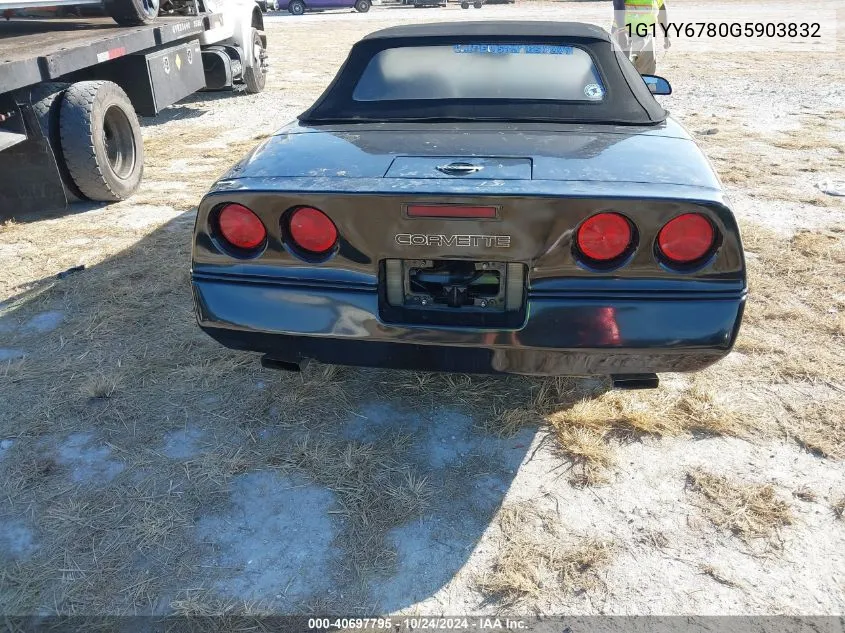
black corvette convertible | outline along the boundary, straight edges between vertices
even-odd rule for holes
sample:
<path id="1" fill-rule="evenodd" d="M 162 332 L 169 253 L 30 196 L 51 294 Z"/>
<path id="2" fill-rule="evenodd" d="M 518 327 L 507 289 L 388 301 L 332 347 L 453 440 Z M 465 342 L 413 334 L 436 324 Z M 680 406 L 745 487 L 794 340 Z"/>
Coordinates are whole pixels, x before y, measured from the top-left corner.
<path id="1" fill-rule="evenodd" d="M 265 365 L 296 370 L 308 358 L 329 363 L 441 371 L 551 375 L 612 375 L 617 386 L 656 386 L 656 372 L 697 371 L 729 353 L 737 335 L 747 292 L 744 259 L 737 225 L 716 174 L 685 129 L 669 117 L 652 95 L 671 91 L 665 79 L 640 76 L 603 29 L 581 23 L 467 22 L 398 27 L 375 32 L 356 44 L 330 86 L 309 110 L 260 145 L 215 184 L 199 205 L 193 246 L 192 283 L 199 326 L 225 346 L 264 353 Z"/>

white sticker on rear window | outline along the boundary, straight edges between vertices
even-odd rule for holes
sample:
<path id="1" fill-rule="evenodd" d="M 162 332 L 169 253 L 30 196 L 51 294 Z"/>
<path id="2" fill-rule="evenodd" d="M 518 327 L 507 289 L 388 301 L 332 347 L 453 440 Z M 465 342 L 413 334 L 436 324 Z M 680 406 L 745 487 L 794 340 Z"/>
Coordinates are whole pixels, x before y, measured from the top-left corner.
<path id="1" fill-rule="evenodd" d="M 601 86 L 595 83 L 592 83 L 585 86 L 584 91 L 585 96 L 589 99 L 594 100 L 600 100 L 603 98 L 604 92 Z"/>
<path id="2" fill-rule="evenodd" d="M 467 44 L 463 45 L 457 44 L 453 47 L 454 53 L 465 53 L 488 54 L 502 55 L 504 54 L 569 55 L 573 55 L 573 47 L 569 46 L 540 45 L 532 44 L 525 45 L 515 44 Z"/>

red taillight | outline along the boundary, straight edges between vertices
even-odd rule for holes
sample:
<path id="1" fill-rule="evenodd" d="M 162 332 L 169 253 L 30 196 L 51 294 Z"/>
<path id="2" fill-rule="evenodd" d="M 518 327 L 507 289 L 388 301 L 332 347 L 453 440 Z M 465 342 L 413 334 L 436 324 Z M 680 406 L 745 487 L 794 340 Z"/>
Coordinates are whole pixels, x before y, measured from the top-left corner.
<path id="1" fill-rule="evenodd" d="M 631 224 L 624 216 L 614 213 L 600 213 L 589 218 L 582 223 L 577 232 L 576 239 L 578 250 L 588 259 L 597 262 L 609 262 L 620 257 L 628 251 L 632 243 L 633 235 Z"/>
<path id="2" fill-rule="evenodd" d="M 660 231 L 658 235 L 658 246 L 661 253 L 670 263 L 681 264 L 688 264 L 701 259 L 710 252 L 714 245 L 716 235 L 712 224 L 705 216 L 698 214 L 690 213 L 676 217 L 668 222 Z"/>
<path id="3" fill-rule="evenodd" d="M 256 214 L 245 206 L 233 203 L 227 205 L 220 210 L 217 221 L 220 234 L 229 244 L 238 248 L 249 250 L 254 249 L 263 244 L 266 238 L 266 230 L 263 224 Z"/>
<path id="4" fill-rule="evenodd" d="M 289 220 L 289 229 L 290 235 L 296 246 L 305 251 L 316 254 L 326 253 L 334 246 L 337 240 L 337 230 L 331 219 L 318 209 L 309 207 L 301 207 L 292 213 Z"/>

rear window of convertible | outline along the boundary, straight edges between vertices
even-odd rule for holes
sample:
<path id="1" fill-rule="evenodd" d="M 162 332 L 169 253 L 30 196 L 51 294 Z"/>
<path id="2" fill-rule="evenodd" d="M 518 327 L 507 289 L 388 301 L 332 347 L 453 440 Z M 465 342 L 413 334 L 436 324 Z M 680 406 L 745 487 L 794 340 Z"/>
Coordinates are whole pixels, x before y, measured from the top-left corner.
<path id="1" fill-rule="evenodd" d="M 604 101 L 605 89 L 591 55 L 584 49 L 574 46 L 531 44 L 472 44 L 397 47 L 381 50 L 371 58 L 355 86 L 352 96 L 354 101 L 365 102 L 408 100 L 469 99 L 542 100 L 596 102 Z"/>

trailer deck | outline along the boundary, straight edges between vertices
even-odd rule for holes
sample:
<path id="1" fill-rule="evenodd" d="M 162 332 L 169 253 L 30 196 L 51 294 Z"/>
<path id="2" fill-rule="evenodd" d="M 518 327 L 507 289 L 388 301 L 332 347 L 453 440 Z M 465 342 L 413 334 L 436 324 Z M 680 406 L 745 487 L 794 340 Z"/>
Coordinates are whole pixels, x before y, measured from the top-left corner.
<path id="1" fill-rule="evenodd" d="M 52 81 L 62 76 L 106 61 L 190 38 L 222 24 L 222 16 L 218 14 L 204 14 L 200 16 L 158 18 L 155 24 L 139 27 L 120 27 L 110 18 L 54 19 L 16 19 L 0 22 L 0 92 L 6 92 L 44 81 Z"/>

